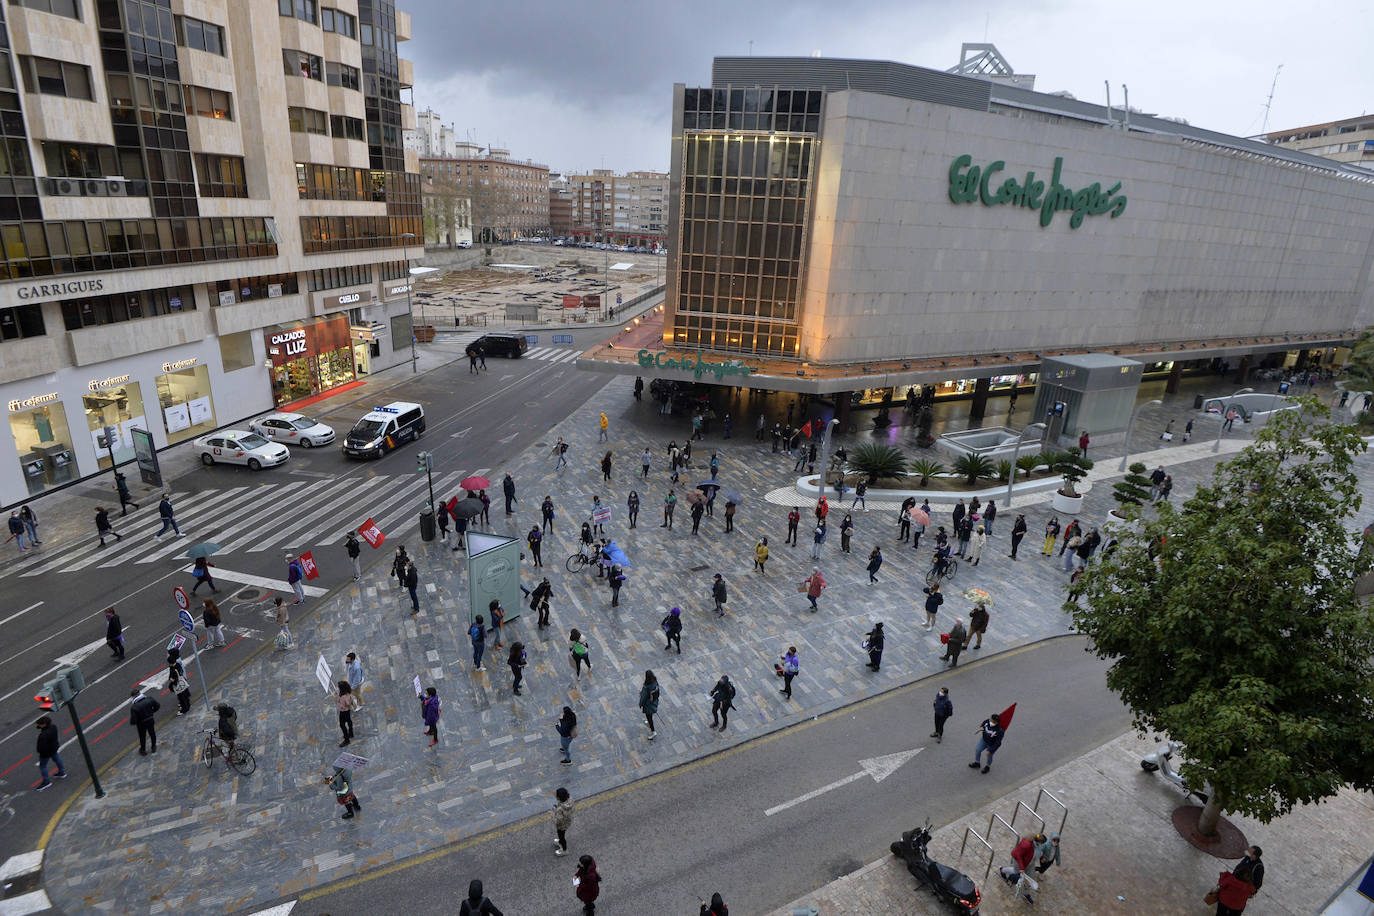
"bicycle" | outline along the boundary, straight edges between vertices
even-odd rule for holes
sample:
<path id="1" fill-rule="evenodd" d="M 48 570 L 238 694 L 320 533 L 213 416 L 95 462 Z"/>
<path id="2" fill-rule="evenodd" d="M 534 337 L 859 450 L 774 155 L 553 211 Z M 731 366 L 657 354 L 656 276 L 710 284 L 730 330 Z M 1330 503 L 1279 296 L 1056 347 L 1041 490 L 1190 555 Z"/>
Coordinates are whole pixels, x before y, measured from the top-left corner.
<path id="1" fill-rule="evenodd" d="M 928 586 L 933 586 L 939 583 L 943 579 L 953 580 L 957 572 L 958 565 L 957 560 L 951 557 L 946 562 L 946 569 L 943 575 L 937 574 L 937 567 L 933 565 L 929 572 L 926 575 L 925 580 Z"/>
<path id="2" fill-rule="evenodd" d="M 573 573 L 577 572 L 586 567 L 594 564 L 595 560 L 581 553 L 576 553 L 568 558 L 565 562 L 565 567 L 569 573 Z"/>
<path id="3" fill-rule="evenodd" d="M 237 743 L 232 746 L 221 744 L 215 729 L 204 730 L 206 737 L 202 750 L 203 763 L 207 769 L 212 768 L 216 755 L 226 760 L 226 765 L 243 775 L 249 775 L 256 770 L 256 761 L 252 754 L 244 747 Z"/>

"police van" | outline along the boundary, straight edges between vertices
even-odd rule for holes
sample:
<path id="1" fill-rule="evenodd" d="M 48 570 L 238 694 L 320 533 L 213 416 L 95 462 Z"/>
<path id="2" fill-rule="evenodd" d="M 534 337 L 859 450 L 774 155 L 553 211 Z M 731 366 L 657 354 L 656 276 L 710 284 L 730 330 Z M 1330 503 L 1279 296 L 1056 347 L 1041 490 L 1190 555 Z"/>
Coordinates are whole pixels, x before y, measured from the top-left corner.
<path id="1" fill-rule="evenodd" d="M 423 407 L 418 404 L 406 402 L 393 402 L 387 405 L 375 407 L 356 423 L 344 439 L 342 446 L 344 454 L 355 457 L 381 457 L 391 450 L 406 442 L 418 439 L 425 431 L 425 419 Z"/>

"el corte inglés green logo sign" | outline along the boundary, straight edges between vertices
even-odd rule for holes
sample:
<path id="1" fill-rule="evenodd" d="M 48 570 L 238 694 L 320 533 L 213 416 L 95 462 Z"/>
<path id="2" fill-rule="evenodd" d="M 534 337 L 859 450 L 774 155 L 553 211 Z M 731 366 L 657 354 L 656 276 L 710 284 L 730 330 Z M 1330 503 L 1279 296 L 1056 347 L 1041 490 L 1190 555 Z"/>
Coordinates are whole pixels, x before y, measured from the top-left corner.
<path id="1" fill-rule="evenodd" d="M 712 375 L 718 379 L 731 375 L 749 375 L 757 371 L 755 367 L 743 366 L 724 361 L 712 362 L 705 359 L 699 349 L 695 356 L 688 355 L 679 359 L 668 355 L 666 351 L 653 352 L 642 348 L 637 355 L 639 365 L 643 368 L 675 369 L 693 373 L 697 379 L 705 375 Z"/>
<path id="2" fill-rule="evenodd" d="M 1055 157 L 1048 190 L 1044 181 L 1037 179 L 1034 171 L 1028 171 L 1023 181 L 1011 176 L 996 185 L 994 176 L 1005 168 L 1005 161 L 996 160 L 983 167 L 972 165 L 972 157 L 966 154 L 954 159 L 949 170 L 949 198 L 956 204 L 979 201 L 986 206 L 1011 205 L 1040 211 L 1040 226 L 1048 226 L 1057 211 L 1071 211 L 1069 224 L 1074 230 L 1081 225 L 1085 216 L 1107 213 L 1114 219 L 1124 213 L 1128 198 L 1120 193 L 1121 181 L 1104 190 L 1099 181 L 1075 191 L 1060 184 L 1062 157 Z"/>

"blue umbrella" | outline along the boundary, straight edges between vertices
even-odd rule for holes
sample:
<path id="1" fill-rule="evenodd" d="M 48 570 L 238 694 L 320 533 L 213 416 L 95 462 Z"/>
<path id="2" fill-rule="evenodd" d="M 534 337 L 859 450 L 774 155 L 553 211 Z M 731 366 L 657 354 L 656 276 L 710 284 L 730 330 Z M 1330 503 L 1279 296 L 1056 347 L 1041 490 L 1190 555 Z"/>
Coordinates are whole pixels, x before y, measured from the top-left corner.
<path id="1" fill-rule="evenodd" d="M 743 496 L 737 492 L 738 491 L 726 489 L 721 494 L 725 499 L 728 502 L 739 504 L 743 502 Z"/>
<path id="2" fill-rule="evenodd" d="M 203 542 L 193 546 L 186 551 L 185 556 L 192 558 L 208 557 L 223 548 L 215 542 Z"/>
<path id="3" fill-rule="evenodd" d="M 629 567 L 632 565 L 629 561 L 627 556 L 621 548 L 617 545 L 615 541 L 610 541 L 604 548 L 605 555 L 614 563 L 623 567 Z"/>
<path id="4" fill-rule="evenodd" d="M 710 488 L 720 489 L 723 485 L 715 480 L 708 480 L 697 483 L 695 487 L 703 490 Z"/>

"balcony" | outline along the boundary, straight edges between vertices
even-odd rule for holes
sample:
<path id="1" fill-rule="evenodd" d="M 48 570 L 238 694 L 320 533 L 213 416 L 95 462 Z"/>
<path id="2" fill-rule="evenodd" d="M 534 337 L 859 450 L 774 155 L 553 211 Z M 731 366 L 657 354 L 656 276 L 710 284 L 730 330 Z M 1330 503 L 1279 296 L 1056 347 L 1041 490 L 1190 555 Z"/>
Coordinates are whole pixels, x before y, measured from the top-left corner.
<path id="1" fill-rule="evenodd" d="M 412 61 L 402 58 L 398 58 L 398 75 L 400 88 L 413 88 L 414 82 L 414 65 Z"/>
<path id="2" fill-rule="evenodd" d="M 411 40 L 412 36 L 411 15 L 396 9 L 395 16 L 395 25 L 396 39 L 398 42 Z"/>

